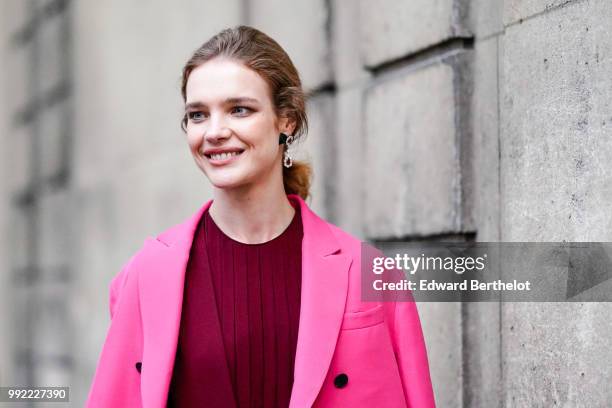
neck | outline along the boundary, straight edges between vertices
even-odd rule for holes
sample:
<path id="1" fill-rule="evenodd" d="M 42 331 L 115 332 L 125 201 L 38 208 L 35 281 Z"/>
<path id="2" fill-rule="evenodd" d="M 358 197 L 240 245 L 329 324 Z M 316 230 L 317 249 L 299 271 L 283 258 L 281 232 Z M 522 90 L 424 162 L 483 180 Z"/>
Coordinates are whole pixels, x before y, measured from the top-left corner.
<path id="1" fill-rule="evenodd" d="M 215 188 L 213 202 L 209 209 L 209 213 L 215 223 L 227 236 L 242 243 L 255 244 L 266 242 L 281 234 L 287 227 L 293 218 L 295 210 L 288 199 L 281 180 L 281 183 L 267 183 L 263 185 L 257 185 L 236 189 L 221 189 Z"/>

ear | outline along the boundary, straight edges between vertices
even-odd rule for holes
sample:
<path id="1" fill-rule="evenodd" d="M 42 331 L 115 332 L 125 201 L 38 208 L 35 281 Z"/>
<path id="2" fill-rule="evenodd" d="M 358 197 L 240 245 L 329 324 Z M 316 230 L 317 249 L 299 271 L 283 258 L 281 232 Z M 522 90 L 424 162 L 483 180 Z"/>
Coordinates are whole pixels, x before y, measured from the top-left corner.
<path id="1" fill-rule="evenodd" d="M 288 135 L 292 135 L 295 129 L 296 125 L 295 120 L 293 120 L 287 117 L 281 117 L 279 121 L 279 127 L 281 132 L 286 134 Z"/>

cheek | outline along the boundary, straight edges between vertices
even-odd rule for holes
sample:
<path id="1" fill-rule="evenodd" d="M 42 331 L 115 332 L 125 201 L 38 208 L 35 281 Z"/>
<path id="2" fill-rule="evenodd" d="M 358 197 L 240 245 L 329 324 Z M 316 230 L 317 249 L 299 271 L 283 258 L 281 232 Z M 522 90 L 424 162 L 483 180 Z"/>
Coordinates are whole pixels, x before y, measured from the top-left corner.
<path id="1" fill-rule="evenodd" d="M 265 135 L 261 135 L 261 138 L 257 142 L 257 150 L 256 148 L 258 158 L 264 163 L 268 164 L 271 160 L 272 161 L 276 159 L 279 151 L 279 147 L 278 142 L 274 137 L 271 137 L 269 131 Z"/>
<path id="2" fill-rule="evenodd" d="M 191 151 L 193 151 L 196 150 L 201 146 L 203 139 L 197 131 L 197 129 L 189 128 L 187 130 L 187 142 Z"/>

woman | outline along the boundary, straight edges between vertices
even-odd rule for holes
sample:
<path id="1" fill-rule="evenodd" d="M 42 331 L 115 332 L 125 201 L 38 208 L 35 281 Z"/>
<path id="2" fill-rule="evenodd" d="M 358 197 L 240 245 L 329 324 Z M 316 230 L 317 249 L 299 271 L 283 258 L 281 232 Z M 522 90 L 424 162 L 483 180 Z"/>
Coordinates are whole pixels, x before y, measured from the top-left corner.
<path id="1" fill-rule="evenodd" d="M 298 73 L 284 50 L 267 35 L 251 27 L 242 26 L 222 31 L 199 48 L 184 67 L 182 85 L 185 113 L 182 124 L 194 160 L 213 185 L 214 196 L 186 221 L 153 238 L 149 238 L 111 283 L 110 300 L 111 323 L 89 395 L 88 407 L 144 406 L 279 407 L 434 407 L 426 353 L 418 315 L 413 302 L 362 302 L 360 298 L 360 241 L 315 215 L 304 201 L 308 196 L 310 169 L 305 163 L 293 162 L 288 147 L 307 132 L 304 96 Z"/>

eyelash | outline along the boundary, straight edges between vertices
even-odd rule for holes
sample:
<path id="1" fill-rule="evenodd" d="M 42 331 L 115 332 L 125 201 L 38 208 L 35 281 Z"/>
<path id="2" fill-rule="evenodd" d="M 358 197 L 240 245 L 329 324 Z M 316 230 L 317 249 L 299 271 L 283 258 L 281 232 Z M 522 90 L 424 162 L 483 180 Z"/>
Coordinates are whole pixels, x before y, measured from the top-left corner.
<path id="1" fill-rule="evenodd" d="M 196 119 L 194 116 L 197 114 L 203 114 L 203 112 L 201 111 L 194 111 L 192 112 L 188 112 L 188 114 L 187 115 L 189 120 L 194 121 L 198 121 L 203 119 Z M 236 106 L 232 108 L 232 112 L 233 111 L 236 109 L 244 109 L 248 112 L 245 113 L 250 113 L 254 111 L 250 108 L 243 106 Z"/>

